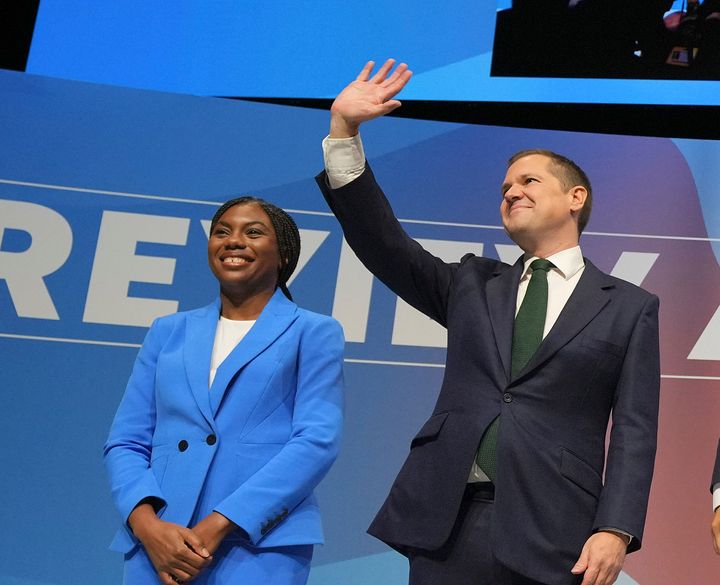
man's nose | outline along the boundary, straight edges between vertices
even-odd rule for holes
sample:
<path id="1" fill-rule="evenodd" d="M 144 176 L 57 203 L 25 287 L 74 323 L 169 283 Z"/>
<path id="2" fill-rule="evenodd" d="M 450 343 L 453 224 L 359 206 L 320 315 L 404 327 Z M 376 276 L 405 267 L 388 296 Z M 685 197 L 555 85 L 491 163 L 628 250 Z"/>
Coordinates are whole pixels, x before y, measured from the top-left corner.
<path id="1" fill-rule="evenodd" d="M 520 186 L 518 185 L 513 185 L 506 190 L 503 196 L 507 202 L 512 202 L 519 199 L 523 197 L 524 195 Z"/>

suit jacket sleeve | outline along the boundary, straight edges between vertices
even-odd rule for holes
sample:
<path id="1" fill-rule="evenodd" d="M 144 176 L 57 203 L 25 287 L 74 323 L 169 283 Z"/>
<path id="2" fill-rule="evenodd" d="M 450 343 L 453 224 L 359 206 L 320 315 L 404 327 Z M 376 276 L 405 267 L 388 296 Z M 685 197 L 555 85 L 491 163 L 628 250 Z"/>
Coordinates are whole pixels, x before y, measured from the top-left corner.
<path id="1" fill-rule="evenodd" d="M 343 395 L 343 358 L 344 340 L 342 330 L 338 322 L 330 318 L 317 316 L 303 333 L 297 367 L 297 388 L 295 394 L 291 437 L 279 452 L 252 476 L 214 508 L 243 529 L 254 544 L 258 543 L 266 534 L 286 518 L 297 505 L 309 496 L 330 468 L 339 451 L 342 427 Z"/>
<path id="2" fill-rule="evenodd" d="M 658 322 L 658 297 L 650 295 L 641 310 L 631 337 L 616 387 L 612 415 L 612 426 L 605 475 L 605 485 L 602 491 L 594 525 L 596 530 L 605 527 L 613 527 L 625 531 L 634 537 L 629 546 L 629 552 L 640 549 L 656 452 L 660 380 Z"/>
<path id="3" fill-rule="evenodd" d="M 164 505 L 165 501 L 160 487 L 150 466 L 152 450 L 152 440 L 155 428 L 156 414 L 154 383 L 157 358 L 166 335 L 163 331 L 165 326 L 162 320 L 156 320 L 148 332 L 136 359 L 127 387 L 114 419 L 104 450 L 104 459 L 109 478 L 113 500 L 124 522 L 140 501 L 148 497 L 156 498 Z"/>
<path id="4" fill-rule="evenodd" d="M 444 326 L 447 320 L 447 305 L 450 287 L 457 264 L 447 264 L 425 250 L 405 233 L 395 216 L 388 201 L 376 181 L 370 168 L 367 164 L 362 175 L 348 184 L 336 190 L 329 188 L 325 172 L 315 177 L 328 204 L 342 226 L 346 240 L 363 264 L 395 293 L 411 305 Z"/>
<path id="5" fill-rule="evenodd" d="M 713 492 L 714 486 L 720 482 L 720 440 L 718 444 L 716 456 L 712 478 L 710 486 L 710 491 Z"/>

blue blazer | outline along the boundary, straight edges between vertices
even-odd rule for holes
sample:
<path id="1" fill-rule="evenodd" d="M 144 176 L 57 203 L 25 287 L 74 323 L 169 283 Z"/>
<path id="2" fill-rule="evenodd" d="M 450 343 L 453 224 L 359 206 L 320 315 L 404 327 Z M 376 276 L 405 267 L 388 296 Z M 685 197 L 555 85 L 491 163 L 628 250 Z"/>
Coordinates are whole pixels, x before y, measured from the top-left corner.
<path id="1" fill-rule="evenodd" d="M 132 374 L 114 420 L 104 451 L 114 502 L 124 522 L 110 548 L 127 553 L 139 543 L 125 523 L 131 511 L 143 498 L 156 497 L 164 504 L 158 514 L 164 520 L 186 526 L 192 525 L 214 510 L 229 518 L 246 532 L 253 546 L 262 547 L 321 543 L 323 539 L 319 510 L 313 491 L 337 456 L 341 438 L 344 339 L 339 323 L 332 318 L 300 309 L 277 289 L 248 334 L 218 368 L 212 387 L 208 387 L 211 354 L 220 310 L 219 299 L 204 308 L 158 318 L 151 327 L 137 357 Z M 239 531 L 229 539 L 244 537 Z"/>
<path id="2" fill-rule="evenodd" d="M 319 186 L 341 224 L 347 241 L 363 263 L 401 298 L 448 329 L 448 345 L 444 380 L 433 413 L 412 441 L 410 452 L 369 532 L 406 554 L 413 549 L 436 550 L 447 541 L 456 519 L 475 453 L 486 427 L 500 414 L 496 487 L 490 541 L 496 558 L 513 570 L 544 583 L 559 585 L 575 582 L 570 572 L 587 538 L 599 528 L 619 528 L 634 536 L 629 550 L 640 548 L 656 449 L 659 390 L 658 298 L 635 286 L 601 272 L 586 259 L 585 270 L 559 318 L 525 368 L 511 377 L 511 347 L 517 292 L 523 266 L 522 258 L 512 265 L 468 254 L 458 263 L 447 264 L 429 253 L 405 234 L 368 167 L 360 177 L 338 190 L 329 189 L 324 173 L 318 177 Z M 605 438 L 611 412 L 614 423 L 606 459 Z"/>

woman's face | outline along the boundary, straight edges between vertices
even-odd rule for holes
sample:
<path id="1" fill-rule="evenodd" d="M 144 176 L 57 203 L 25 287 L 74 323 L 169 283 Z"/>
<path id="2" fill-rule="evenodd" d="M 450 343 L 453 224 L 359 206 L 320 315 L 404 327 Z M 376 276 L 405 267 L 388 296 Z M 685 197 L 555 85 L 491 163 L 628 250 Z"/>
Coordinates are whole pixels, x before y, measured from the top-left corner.
<path id="1" fill-rule="evenodd" d="M 270 219 L 263 209 L 256 203 L 236 205 L 228 209 L 219 219 L 210 235 L 208 243 L 208 256 L 209 266 L 220 283 L 222 292 L 229 293 L 236 292 L 245 296 L 249 294 L 272 292 L 276 289 L 280 263 L 280 259 L 276 235 Z"/>

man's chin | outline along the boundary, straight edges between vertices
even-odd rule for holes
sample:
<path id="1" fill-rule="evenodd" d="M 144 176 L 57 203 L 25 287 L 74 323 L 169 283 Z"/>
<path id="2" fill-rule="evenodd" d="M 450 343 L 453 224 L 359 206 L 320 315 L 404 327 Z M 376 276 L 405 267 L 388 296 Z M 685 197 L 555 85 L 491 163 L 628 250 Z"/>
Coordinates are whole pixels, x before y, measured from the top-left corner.
<path id="1" fill-rule="evenodd" d="M 510 239 L 524 251 L 526 251 L 531 248 L 535 240 L 532 236 L 532 231 L 526 226 L 520 226 L 514 225 L 510 227 L 506 226 L 505 230 Z"/>
<path id="2" fill-rule="evenodd" d="M 516 222 L 508 223 L 504 225 L 506 233 L 508 234 L 511 239 L 517 243 L 517 239 L 527 237 L 530 231 L 530 229 L 528 225 L 524 223 Z"/>

